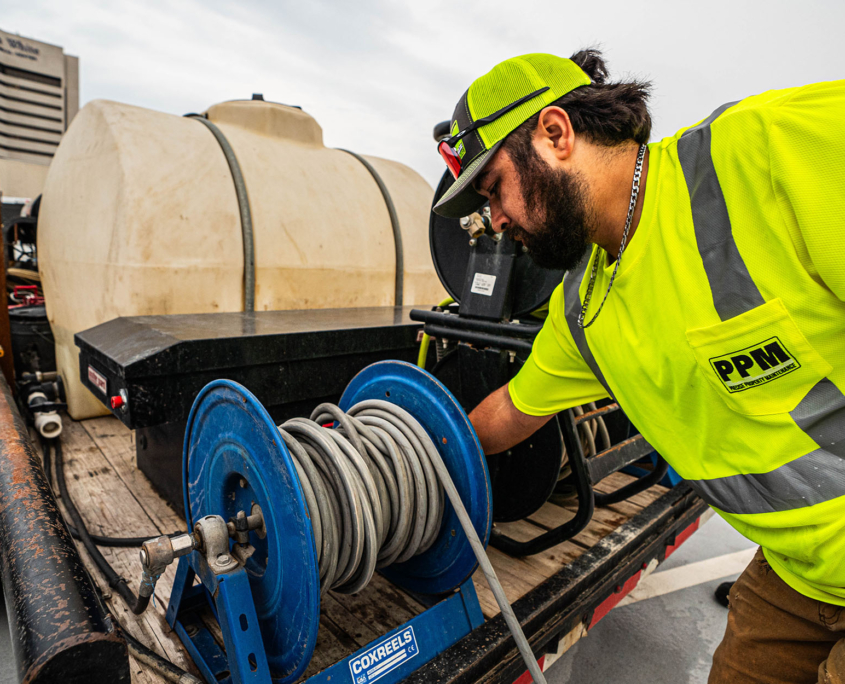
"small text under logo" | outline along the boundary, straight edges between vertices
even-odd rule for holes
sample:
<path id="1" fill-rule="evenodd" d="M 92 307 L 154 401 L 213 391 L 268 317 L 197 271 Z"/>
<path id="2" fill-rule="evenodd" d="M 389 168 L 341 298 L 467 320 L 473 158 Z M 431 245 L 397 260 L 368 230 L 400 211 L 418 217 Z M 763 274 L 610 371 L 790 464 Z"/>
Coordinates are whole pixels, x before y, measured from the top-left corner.
<path id="1" fill-rule="evenodd" d="M 800 368 L 800 364 L 776 336 L 755 345 L 710 359 L 711 366 L 728 392 L 734 393 L 767 383 Z"/>

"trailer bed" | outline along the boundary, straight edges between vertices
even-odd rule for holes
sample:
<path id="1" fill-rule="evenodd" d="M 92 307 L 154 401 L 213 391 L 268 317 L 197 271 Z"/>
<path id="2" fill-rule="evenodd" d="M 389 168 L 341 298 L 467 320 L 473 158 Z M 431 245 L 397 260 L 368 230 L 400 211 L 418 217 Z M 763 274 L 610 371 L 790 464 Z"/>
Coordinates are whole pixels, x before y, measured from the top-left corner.
<path id="1" fill-rule="evenodd" d="M 565 651 L 636 584 L 637 580 L 693 531 L 705 506 L 682 486 L 669 490 L 658 485 L 624 502 L 597 509 L 590 525 L 573 539 L 532 557 L 516 558 L 490 547 L 487 552 L 511 603 L 517 602 L 517 616 L 532 616 L 526 631 L 546 665 Z M 150 536 L 186 530 L 185 522 L 162 498 L 135 465 L 135 434 L 112 416 L 81 421 L 66 420 L 62 440 L 68 488 L 91 533 L 114 537 Z M 303 678 L 309 677 L 350 654 L 425 610 L 423 603 L 377 574 L 365 590 L 354 596 L 330 592 L 322 599 L 320 628 L 314 657 Z M 477 571 L 473 580 L 487 623 L 409 678 L 422 681 L 479 681 L 478 672 L 484 672 L 484 681 L 513 682 L 524 669 L 501 633 L 502 617 L 483 576 Z M 177 565 L 171 565 L 156 585 L 155 601 L 142 616 L 135 617 L 116 594 L 112 593 L 80 542 L 76 544 L 90 574 L 106 596 L 110 608 L 124 627 L 143 643 L 194 674 L 199 674 L 164 618 Z M 524 521 L 496 525 L 498 529 L 520 542 L 556 527 L 574 515 L 574 508 L 548 504 Z M 137 593 L 141 568 L 136 548 L 100 548 L 104 556 Z M 566 587 L 588 579 L 593 603 L 560 605 Z M 166 681 L 132 660 L 132 682 L 155 684 Z M 602 482 L 596 490 L 613 491 L 634 478 L 617 472 Z M 609 598 L 601 596 L 602 581 L 633 567 L 631 575 L 618 585 L 611 586 Z M 476 667 L 468 667 L 475 655 L 467 652 L 478 639 Z M 219 629 L 210 618 L 208 624 L 222 645 Z M 645 568 L 636 569 L 637 554 L 643 555 Z M 608 553 L 616 553 L 616 558 L 608 565 Z M 595 575 L 604 562 L 607 571 Z"/>

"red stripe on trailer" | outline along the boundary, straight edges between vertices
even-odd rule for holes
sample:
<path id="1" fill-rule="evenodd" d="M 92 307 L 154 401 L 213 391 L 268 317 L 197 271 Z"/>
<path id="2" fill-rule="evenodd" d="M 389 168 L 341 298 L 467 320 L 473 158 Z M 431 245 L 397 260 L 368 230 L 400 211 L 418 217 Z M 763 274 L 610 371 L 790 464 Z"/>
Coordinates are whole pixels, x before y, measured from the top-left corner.
<path id="1" fill-rule="evenodd" d="M 588 629 L 590 629 L 594 626 L 616 606 L 627 594 L 631 592 L 638 583 L 643 571 L 639 571 L 630 578 L 610 596 L 601 603 L 594 611 L 592 619 Z M 664 559 L 667 558 L 698 530 L 700 522 L 700 517 L 682 531 L 676 534 L 674 543 L 666 547 L 666 551 Z"/>
<path id="2" fill-rule="evenodd" d="M 530 672 L 526 670 L 520 677 L 513 682 L 513 684 L 532 684 L 533 680 L 531 677 Z M 545 655 L 538 659 L 538 663 L 542 672 L 544 669 Z"/>
<path id="3" fill-rule="evenodd" d="M 626 595 L 632 591 L 639 581 L 642 571 L 638 571 L 622 585 L 610 596 L 601 603 L 595 610 L 588 629 L 591 629 L 619 603 Z"/>
<path id="4" fill-rule="evenodd" d="M 698 530 L 700 523 L 700 518 L 697 518 L 692 524 L 676 535 L 674 543 L 666 547 L 665 559 L 667 558 L 683 544 L 694 532 Z"/>
<path id="5" fill-rule="evenodd" d="M 595 609 L 588 629 L 591 629 L 630 593 L 637 585 L 642 575 L 642 569 L 631 577 Z M 677 534 L 673 544 L 666 546 L 665 560 L 698 530 L 700 523 L 700 517 L 686 528 Z M 527 670 L 512 684 L 532 684 L 533 680 Z M 537 660 L 540 667 L 544 672 L 545 655 Z"/>

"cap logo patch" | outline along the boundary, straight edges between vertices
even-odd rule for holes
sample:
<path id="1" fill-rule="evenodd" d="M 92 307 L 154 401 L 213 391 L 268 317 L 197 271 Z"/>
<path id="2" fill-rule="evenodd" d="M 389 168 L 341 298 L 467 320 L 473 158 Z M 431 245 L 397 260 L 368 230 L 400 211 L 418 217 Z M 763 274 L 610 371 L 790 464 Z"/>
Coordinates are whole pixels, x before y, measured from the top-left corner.
<path id="1" fill-rule="evenodd" d="M 466 150 L 463 139 L 460 139 L 453 149 L 462 160 L 466 153 Z M 451 128 L 450 134 L 453 136 L 457 135 L 460 131 L 459 126 L 457 120 L 455 120 Z"/>
<path id="2" fill-rule="evenodd" d="M 800 364 L 777 337 L 773 337 L 753 346 L 710 359 L 711 366 L 728 392 L 735 393 L 770 382 L 801 367 Z"/>

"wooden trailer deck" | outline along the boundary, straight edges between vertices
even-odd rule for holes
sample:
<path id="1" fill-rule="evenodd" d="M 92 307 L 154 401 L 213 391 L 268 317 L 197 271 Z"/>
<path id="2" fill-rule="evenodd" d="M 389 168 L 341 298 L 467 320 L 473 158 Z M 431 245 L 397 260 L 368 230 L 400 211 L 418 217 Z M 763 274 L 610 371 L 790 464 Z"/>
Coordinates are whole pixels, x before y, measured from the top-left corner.
<path id="1" fill-rule="evenodd" d="M 61 438 L 69 491 L 91 533 L 106 536 L 154 536 L 186 529 L 184 520 L 157 494 L 146 477 L 135 466 L 134 433 L 112 416 L 77 422 L 67 419 Z M 423 611 L 424 606 L 377 574 L 369 586 L 357 596 L 329 593 L 322 599 L 320 628 L 315 655 L 304 678 L 313 675 Z M 488 553 L 511 603 L 555 574 L 668 490 L 656 486 L 619 504 L 597 509 L 589 526 L 571 540 L 534 556 L 517 559 L 490 547 Z M 176 569 L 175 563 L 162 575 L 155 590 L 155 601 L 141 617 L 132 615 L 118 595 L 113 595 L 81 543 L 76 544 L 90 574 L 106 596 L 108 604 L 123 626 L 143 643 L 180 666 L 198 675 L 175 633 L 171 631 L 164 618 Z M 561 524 L 574 515 L 574 510 L 548 503 L 529 519 L 496 527 L 521 542 Z M 138 549 L 101 547 L 102 554 L 137 593 L 141 571 Z M 500 612 L 480 571 L 473 578 L 484 615 L 489 618 Z M 165 680 L 132 660 L 132 682 L 156 684 Z M 601 491 L 613 491 L 634 478 L 617 472 L 596 488 Z M 218 628 L 215 635 L 222 644 Z"/>

